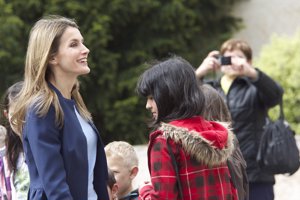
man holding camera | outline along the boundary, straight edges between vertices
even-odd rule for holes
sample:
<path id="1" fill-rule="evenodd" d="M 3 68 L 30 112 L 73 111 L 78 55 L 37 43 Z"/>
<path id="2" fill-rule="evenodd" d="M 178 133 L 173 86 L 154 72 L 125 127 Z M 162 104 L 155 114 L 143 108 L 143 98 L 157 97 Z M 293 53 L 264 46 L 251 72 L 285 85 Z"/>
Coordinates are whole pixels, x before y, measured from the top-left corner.
<path id="1" fill-rule="evenodd" d="M 196 71 L 197 77 L 202 80 L 209 72 L 218 71 L 222 72 L 222 76 L 216 80 L 204 81 L 214 87 L 224 98 L 230 111 L 232 119 L 232 127 L 234 132 L 239 140 L 240 148 L 247 163 L 247 172 L 249 183 L 249 200 L 274 200 L 274 195 L 273 186 L 275 182 L 274 175 L 262 171 L 259 167 L 256 161 L 256 155 L 258 151 L 258 147 L 266 120 L 268 109 L 276 105 L 281 101 L 283 93 L 282 87 L 260 70 L 252 66 L 252 50 L 248 43 L 242 40 L 230 39 L 222 44 L 220 51 L 211 51 Z"/>

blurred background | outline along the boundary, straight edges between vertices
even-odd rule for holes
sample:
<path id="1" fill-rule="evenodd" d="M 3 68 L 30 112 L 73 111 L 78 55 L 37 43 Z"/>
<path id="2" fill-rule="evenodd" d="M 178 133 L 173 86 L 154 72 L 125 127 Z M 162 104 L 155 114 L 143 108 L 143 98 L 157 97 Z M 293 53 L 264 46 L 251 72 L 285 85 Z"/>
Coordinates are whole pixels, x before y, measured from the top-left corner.
<path id="1" fill-rule="evenodd" d="M 266 72 L 283 86 L 285 90 L 284 101 L 285 116 L 296 132 L 300 134 L 300 31 L 300 0 L 294 0 L 190 0 L 47 0 L 0 0 L 0 96 L 13 83 L 23 78 L 24 62 L 29 32 L 33 24 L 44 15 L 55 14 L 75 18 L 85 39 L 86 46 L 90 49 L 89 62 L 91 73 L 87 76 L 80 78 L 81 86 L 81 92 L 87 105 L 93 116 L 95 124 L 101 131 L 104 144 L 114 140 L 125 140 L 133 144 L 147 144 L 148 131 L 145 122 L 149 116 L 145 109 L 145 100 L 137 96 L 135 92 L 135 87 L 137 79 L 146 66 L 146 63 L 154 59 L 160 59 L 174 54 L 184 57 L 196 68 L 209 51 L 219 48 L 220 44 L 227 39 L 233 37 L 244 39 L 254 48 L 254 65 Z"/>

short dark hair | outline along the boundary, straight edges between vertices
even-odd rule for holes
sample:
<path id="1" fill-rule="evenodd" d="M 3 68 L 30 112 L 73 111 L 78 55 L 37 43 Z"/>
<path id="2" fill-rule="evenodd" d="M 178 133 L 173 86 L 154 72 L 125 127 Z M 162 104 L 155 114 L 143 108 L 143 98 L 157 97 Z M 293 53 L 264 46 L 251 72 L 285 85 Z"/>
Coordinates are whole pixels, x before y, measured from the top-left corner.
<path id="1" fill-rule="evenodd" d="M 140 77 L 137 84 L 137 93 L 142 96 L 147 97 L 152 95 L 157 105 L 158 113 L 157 119 L 154 123 L 155 126 L 161 122 L 167 122 L 177 119 L 189 118 L 197 115 L 201 115 L 204 107 L 204 96 L 198 86 L 198 81 L 195 75 L 195 70 L 189 62 L 182 58 L 177 56 L 174 56 L 165 60 L 152 65 Z"/>
<path id="2" fill-rule="evenodd" d="M 108 178 L 107 182 L 108 180 L 107 185 L 108 185 L 110 189 L 112 189 L 114 184 L 116 184 L 116 180 L 114 174 L 114 172 L 110 169 L 108 167 Z"/>

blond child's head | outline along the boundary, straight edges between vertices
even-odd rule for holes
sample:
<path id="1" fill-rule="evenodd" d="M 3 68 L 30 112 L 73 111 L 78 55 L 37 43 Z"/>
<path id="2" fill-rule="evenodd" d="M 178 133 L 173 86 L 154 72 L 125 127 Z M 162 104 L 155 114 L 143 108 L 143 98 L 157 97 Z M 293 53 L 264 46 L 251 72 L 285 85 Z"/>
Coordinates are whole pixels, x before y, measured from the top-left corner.
<path id="1" fill-rule="evenodd" d="M 124 196 L 128 194 L 133 190 L 133 186 L 132 182 L 133 180 L 136 176 L 138 172 L 138 158 L 133 146 L 126 142 L 122 141 L 115 141 L 110 143 L 105 146 L 105 151 L 107 159 L 108 166 L 114 173 L 117 182 L 118 188 L 118 198 L 122 198 Z"/>

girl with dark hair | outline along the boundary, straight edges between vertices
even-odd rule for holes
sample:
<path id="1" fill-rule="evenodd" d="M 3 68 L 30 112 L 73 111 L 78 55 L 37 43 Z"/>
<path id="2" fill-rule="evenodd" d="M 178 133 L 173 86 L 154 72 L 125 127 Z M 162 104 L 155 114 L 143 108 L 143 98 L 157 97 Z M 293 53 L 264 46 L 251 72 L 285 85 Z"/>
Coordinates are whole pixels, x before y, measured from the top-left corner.
<path id="1" fill-rule="evenodd" d="M 7 122 L 6 124 L 7 134 L 5 139 L 6 155 L 8 170 L 10 171 L 11 175 L 12 186 L 15 191 L 13 189 L 12 198 L 13 199 L 23 200 L 27 199 L 27 195 L 29 187 L 29 175 L 28 168 L 25 162 L 24 153 L 22 143 L 20 136 L 16 134 L 12 127 L 10 123 L 11 116 L 14 110 L 15 106 L 14 102 L 15 102 L 17 94 L 19 93 L 23 85 L 23 80 L 14 84 L 8 88 L 4 96 L 4 108 L 3 112 Z"/>
<path id="2" fill-rule="evenodd" d="M 153 118 L 153 122 L 152 126 L 155 130 L 150 135 L 150 140 L 148 150 L 148 160 L 151 179 L 151 184 L 146 184 L 140 188 L 140 199 L 189 199 L 193 200 L 198 199 L 237 199 L 237 192 L 230 180 L 230 176 L 226 161 L 233 151 L 233 134 L 219 123 L 204 120 L 201 116 L 203 112 L 205 101 L 204 95 L 199 88 L 194 69 L 187 61 L 179 57 L 173 57 L 155 64 L 141 75 L 137 85 L 137 93 L 147 98 L 146 108 L 151 111 Z"/>

